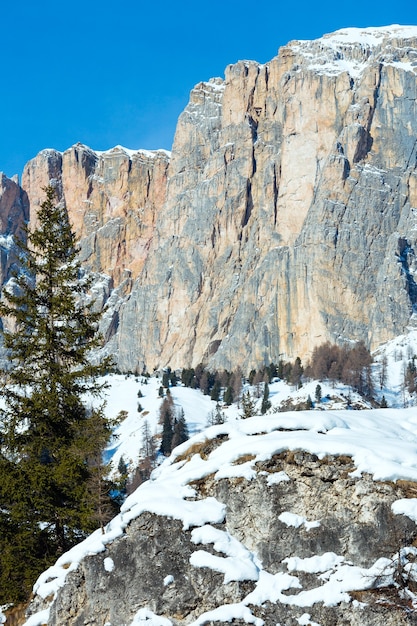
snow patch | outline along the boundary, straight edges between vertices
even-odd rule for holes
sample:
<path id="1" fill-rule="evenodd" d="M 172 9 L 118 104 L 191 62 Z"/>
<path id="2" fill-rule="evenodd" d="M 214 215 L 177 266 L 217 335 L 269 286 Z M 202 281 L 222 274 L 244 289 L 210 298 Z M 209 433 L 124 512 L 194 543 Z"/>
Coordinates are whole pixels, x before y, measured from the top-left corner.
<path id="1" fill-rule="evenodd" d="M 105 571 L 109 572 L 109 573 L 113 571 L 114 569 L 114 560 L 109 557 L 108 557 L 104 559 L 103 563 Z"/>
<path id="2" fill-rule="evenodd" d="M 227 604 L 210 611 L 204 613 L 196 620 L 188 626 L 201 626 L 209 622 L 232 622 L 235 620 L 242 620 L 248 624 L 253 624 L 256 626 L 263 626 L 264 622 L 263 620 L 254 616 L 249 608 L 240 603 L 236 604 Z"/>
<path id="3" fill-rule="evenodd" d="M 297 528 L 304 525 L 304 526 L 308 532 L 311 528 L 315 528 L 320 526 L 320 521 L 313 521 L 309 522 L 303 517 L 299 515 L 288 512 L 282 512 L 278 517 L 279 520 L 288 526 L 291 526 Z"/>
<path id="4" fill-rule="evenodd" d="M 408 517 L 412 520 L 417 523 L 417 498 L 411 498 L 409 499 L 401 499 L 394 502 L 391 506 L 393 513 L 398 515 L 402 514 Z"/>
<path id="5" fill-rule="evenodd" d="M 227 532 L 216 529 L 211 526 L 207 525 L 200 528 L 194 529 L 191 534 L 191 539 L 193 543 L 206 545 L 212 543 L 216 551 L 224 553 L 226 557 L 219 557 L 208 552 L 201 550 L 194 552 L 190 558 L 190 563 L 195 567 L 206 567 L 224 574 L 224 582 L 251 580 L 257 581 L 259 577 L 259 568 L 255 561 L 254 555 L 249 551 L 236 539 Z"/>
<path id="6" fill-rule="evenodd" d="M 145 608 L 141 608 L 135 615 L 133 620 L 129 626 L 143 626 L 144 624 L 147 626 L 172 626 L 172 622 L 168 619 L 164 617 L 158 616 L 151 611 Z"/>
<path id="7" fill-rule="evenodd" d="M 308 573 L 315 573 L 324 572 L 333 569 L 339 565 L 344 561 L 344 557 L 331 552 L 327 552 L 320 556 L 318 555 L 301 559 L 297 557 L 289 557 L 283 560 L 282 562 L 287 564 L 288 571 L 300 571 Z"/>
<path id="8" fill-rule="evenodd" d="M 267 480 L 267 482 L 268 486 L 269 486 L 283 482 L 289 482 L 290 480 L 289 476 L 284 471 L 281 471 L 273 473 L 268 473 Z"/>

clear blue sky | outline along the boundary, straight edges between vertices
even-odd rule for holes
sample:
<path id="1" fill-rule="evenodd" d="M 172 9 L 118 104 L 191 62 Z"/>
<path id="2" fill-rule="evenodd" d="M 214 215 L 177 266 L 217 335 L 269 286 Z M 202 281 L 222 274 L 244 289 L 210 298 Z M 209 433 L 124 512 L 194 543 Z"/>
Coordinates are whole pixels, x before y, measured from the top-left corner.
<path id="1" fill-rule="evenodd" d="M 198 82 L 214 76 L 223 76 L 225 66 L 242 58 L 265 62 L 277 54 L 278 47 L 293 39 L 312 39 L 346 26 L 376 26 L 393 24 L 417 24 L 417 5 L 414 1 L 369 3 L 318 2 L 267 0 L 216 0 L 173 2 L 165 0 L 132 0 L 119 3 L 107 0 L 26 0 L 13 2 L 6 0 L 2 9 L 0 44 L 1 74 L 0 120 L 0 170 L 8 175 L 21 174 L 24 164 L 44 148 L 63 150 L 80 141 L 97 150 L 104 150 L 120 144 L 130 148 L 171 148 L 177 117 L 187 103 L 190 90 Z"/>

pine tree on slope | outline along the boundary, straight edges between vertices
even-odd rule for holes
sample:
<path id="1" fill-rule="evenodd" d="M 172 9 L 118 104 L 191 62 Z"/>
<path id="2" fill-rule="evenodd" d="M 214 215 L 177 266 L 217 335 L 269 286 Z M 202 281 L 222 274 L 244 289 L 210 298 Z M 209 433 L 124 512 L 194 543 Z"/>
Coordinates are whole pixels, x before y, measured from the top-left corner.
<path id="1" fill-rule="evenodd" d="M 90 487 L 92 475 L 88 461 L 100 452 L 108 435 L 108 426 L 101 412 L 94 412 L 94 437 L 91 436 L 91 412 L 87 411 L 82 398 L 84 394 L 100 395 L 103 387 L 96 379 L 110 367 L 110 361 L 106 359 L 99 365 L 92 365 L 88 359 L 91 349 L 101 345 L 97 334 L 98 316 L 89 305 L 84 304 L 90 285 L 87 280 L 80 280 L 81 272 L 74 238 L 65 208 L 55 204 L 55 190 L 50 186 L 45 189 L 46 197 L 38 213 L 36 229 L 27 232 L 27 243 L 19 241 L 22 269 L 15 275 L 13 287 L 3 289 L 0 315 L 4 318 L 3 339 L 11 365 L 3 375 L 8 383 L 2 390 L 5 405 L 0 422 L 0 462 L 5 473 L 0 489 L 2 526 L 15 528 L 8 539 L 17 546 L 28 540 L 27 554 L 16 556 L 9 565 L 23 583 L 37 568 L 41 571 L 45 564 L 79 540 L 81 534 L 95 527 L 94 499 Z M 0 574 L 1 602 L 23 598 L 27 587 L 9 589 L 3 565 Z M 0 550 L 5 550 L 5 541 L 0 541 Z M 31 563 L 31 573 L 27 574 L 27 563 Z M 43 557 L 38 559 L 39 549 Z"/>

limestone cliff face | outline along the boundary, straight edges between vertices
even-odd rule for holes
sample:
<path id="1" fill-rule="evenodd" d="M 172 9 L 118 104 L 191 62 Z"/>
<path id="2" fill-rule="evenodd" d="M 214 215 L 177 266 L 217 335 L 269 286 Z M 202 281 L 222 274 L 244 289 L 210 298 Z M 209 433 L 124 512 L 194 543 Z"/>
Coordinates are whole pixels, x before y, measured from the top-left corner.
<path id="1" fill-rule="evenodd" d="M 160 211 L 165 199 L 167 163 L 170 157 L 163 151 L 129 151 L 121 147 L 102 153 L 96 153 L 80 143 L 63 153 L 51 150 L 42 151 L 37 157 L 28 163 L 23 173 L 22 184 L 29 198 L 31 209 L 31 220 L 36 221 L 36 210 L 45 197 L 41 189 L 51 181 L 57 185 L 58 193 L 65 202 L 69 212 L 72 224 L 81 244 L 81 257 L 92 271 L 105 273 L 111 277 L 113 286 L 118 286 L 127 272 L 135 279 L 140 273 L 153 235 L 156 213 Z"/>
<path id="2" fill-rule="evenodd" d="M 59 199 L 65 203 L 80 244 L 80 256 L 89 271 L 95 274 L 94 296 L 100 309 L 104 309 L 101 332 L 108 343 L 118 329 L 119 309 L 129 294 L 134 280 L 140 276 L 154 233 L 156 220 L 165 201 L 167 168 L 170 154 L 163 151 L 131 151 L 120 147 L 98 154 L 80 143 L 63 153 L 52 150 L 45 150 L 27 164 L 22 177 L 22 185 L 30 201 L 31 213 L 31 224 L 35 224 L 37 210 L 44 197 L 43 188 L 51 183 L 56 186 Z"/>
<path id="3" fill-rule="evenodd" d="M 145 269 L 121 315 L 120 361 L 126 369 L 139 355 L 150 364 L 195 364 L 203 359 L 213 366 L 231 367 L 236 361 L 248 367 L 261 361 L 306 354 L 323 340 L 364 340 L 372 349 L 412 324 L 417 293 L 414 280 L 415 219 L 417 196 L 416 143 L 417 130 L 416 101 L 417 44 L 416 31 L 381 30 L 361 36 L 355 31 L 342 32 L 315 42 L 291 42 L 266 66 L 244 61 L 227 68 L 224 82 L 216 79 L 199 85 L 192 91 L 189 105 L 179 119 L 173 150 L 163 219 L 158 220 L 152 253 L 148 257 Z M 137 313 L 147 321 L 131 333 Z"/>
<path id="4" fill-rule="evenodd" d="M 16 251 L 14 241 L 14 235 L 24 236 L 21 230 L 28 218 L 29 212 L 29 206 L 27 197 L 20 187 L 16 180 L 8 179 L 4 174 L 0 172 L 0 284 L 6 282 L 10 276 L 10 271 L 13 265 L 16 261 Z"/>
<path id="5" fill-rule="evenodd" d="M 265 65 L 243 61 L 227 68 L 225 77 L 196 85 L 178 122 L 171 160 L 163 153 L 129 155 L 120 149 L 99 155 L 80 145 L 62 154 L 45 151 L 27 166 L 22 184 L 35 211 L 41 195 L 38 187 L 50 178 L 57 179 L 81 241 L 83 258 L 92 271 L 101 274 L 102 306 L 107 302 L 106 334 L 121 369 L 130 370 L 160 366 L 191 366 L 203 361 L 212 367 L 255 366 L 261 362 L 306 355 L 322 341 L 364 340 L 371 349 L 406 330 L 413 323 L 417 299 L 416 270 L 417 168 L 417 28 L 393 27 L 370 30 L 347 29 L 311 42 L 294 41 L 280 50 L 278 56 Z"/>

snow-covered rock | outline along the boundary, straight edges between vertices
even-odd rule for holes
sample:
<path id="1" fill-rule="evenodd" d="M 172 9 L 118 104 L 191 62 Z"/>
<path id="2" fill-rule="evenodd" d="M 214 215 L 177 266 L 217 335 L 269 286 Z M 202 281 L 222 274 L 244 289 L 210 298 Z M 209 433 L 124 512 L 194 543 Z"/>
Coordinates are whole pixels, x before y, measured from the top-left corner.
<path id="1" fill-rule="evenodd" d="M 26 626 L 98 623 L 135 625 L 145 619 L 156 624 L 193 625 L 234 620 L 252 624 L 311 623 L 326 626 L 362 624 L 404 626 L 417 598 L 413 595 L 417 550 L 411 545 L 416 535 L 417 504 L 412 486 L 417 480 L 417 428 L 414 409 L 357 410 L 285 412 L 242 420 L 230 418 L 227 423 L 205 429 L 177 448 L 127 500 L 118 516 L 109 523 L 103 535 L 99 530 L 64 555 L 36 583 Z M 249 464 L 253 473 L 226 470 Z"/>

